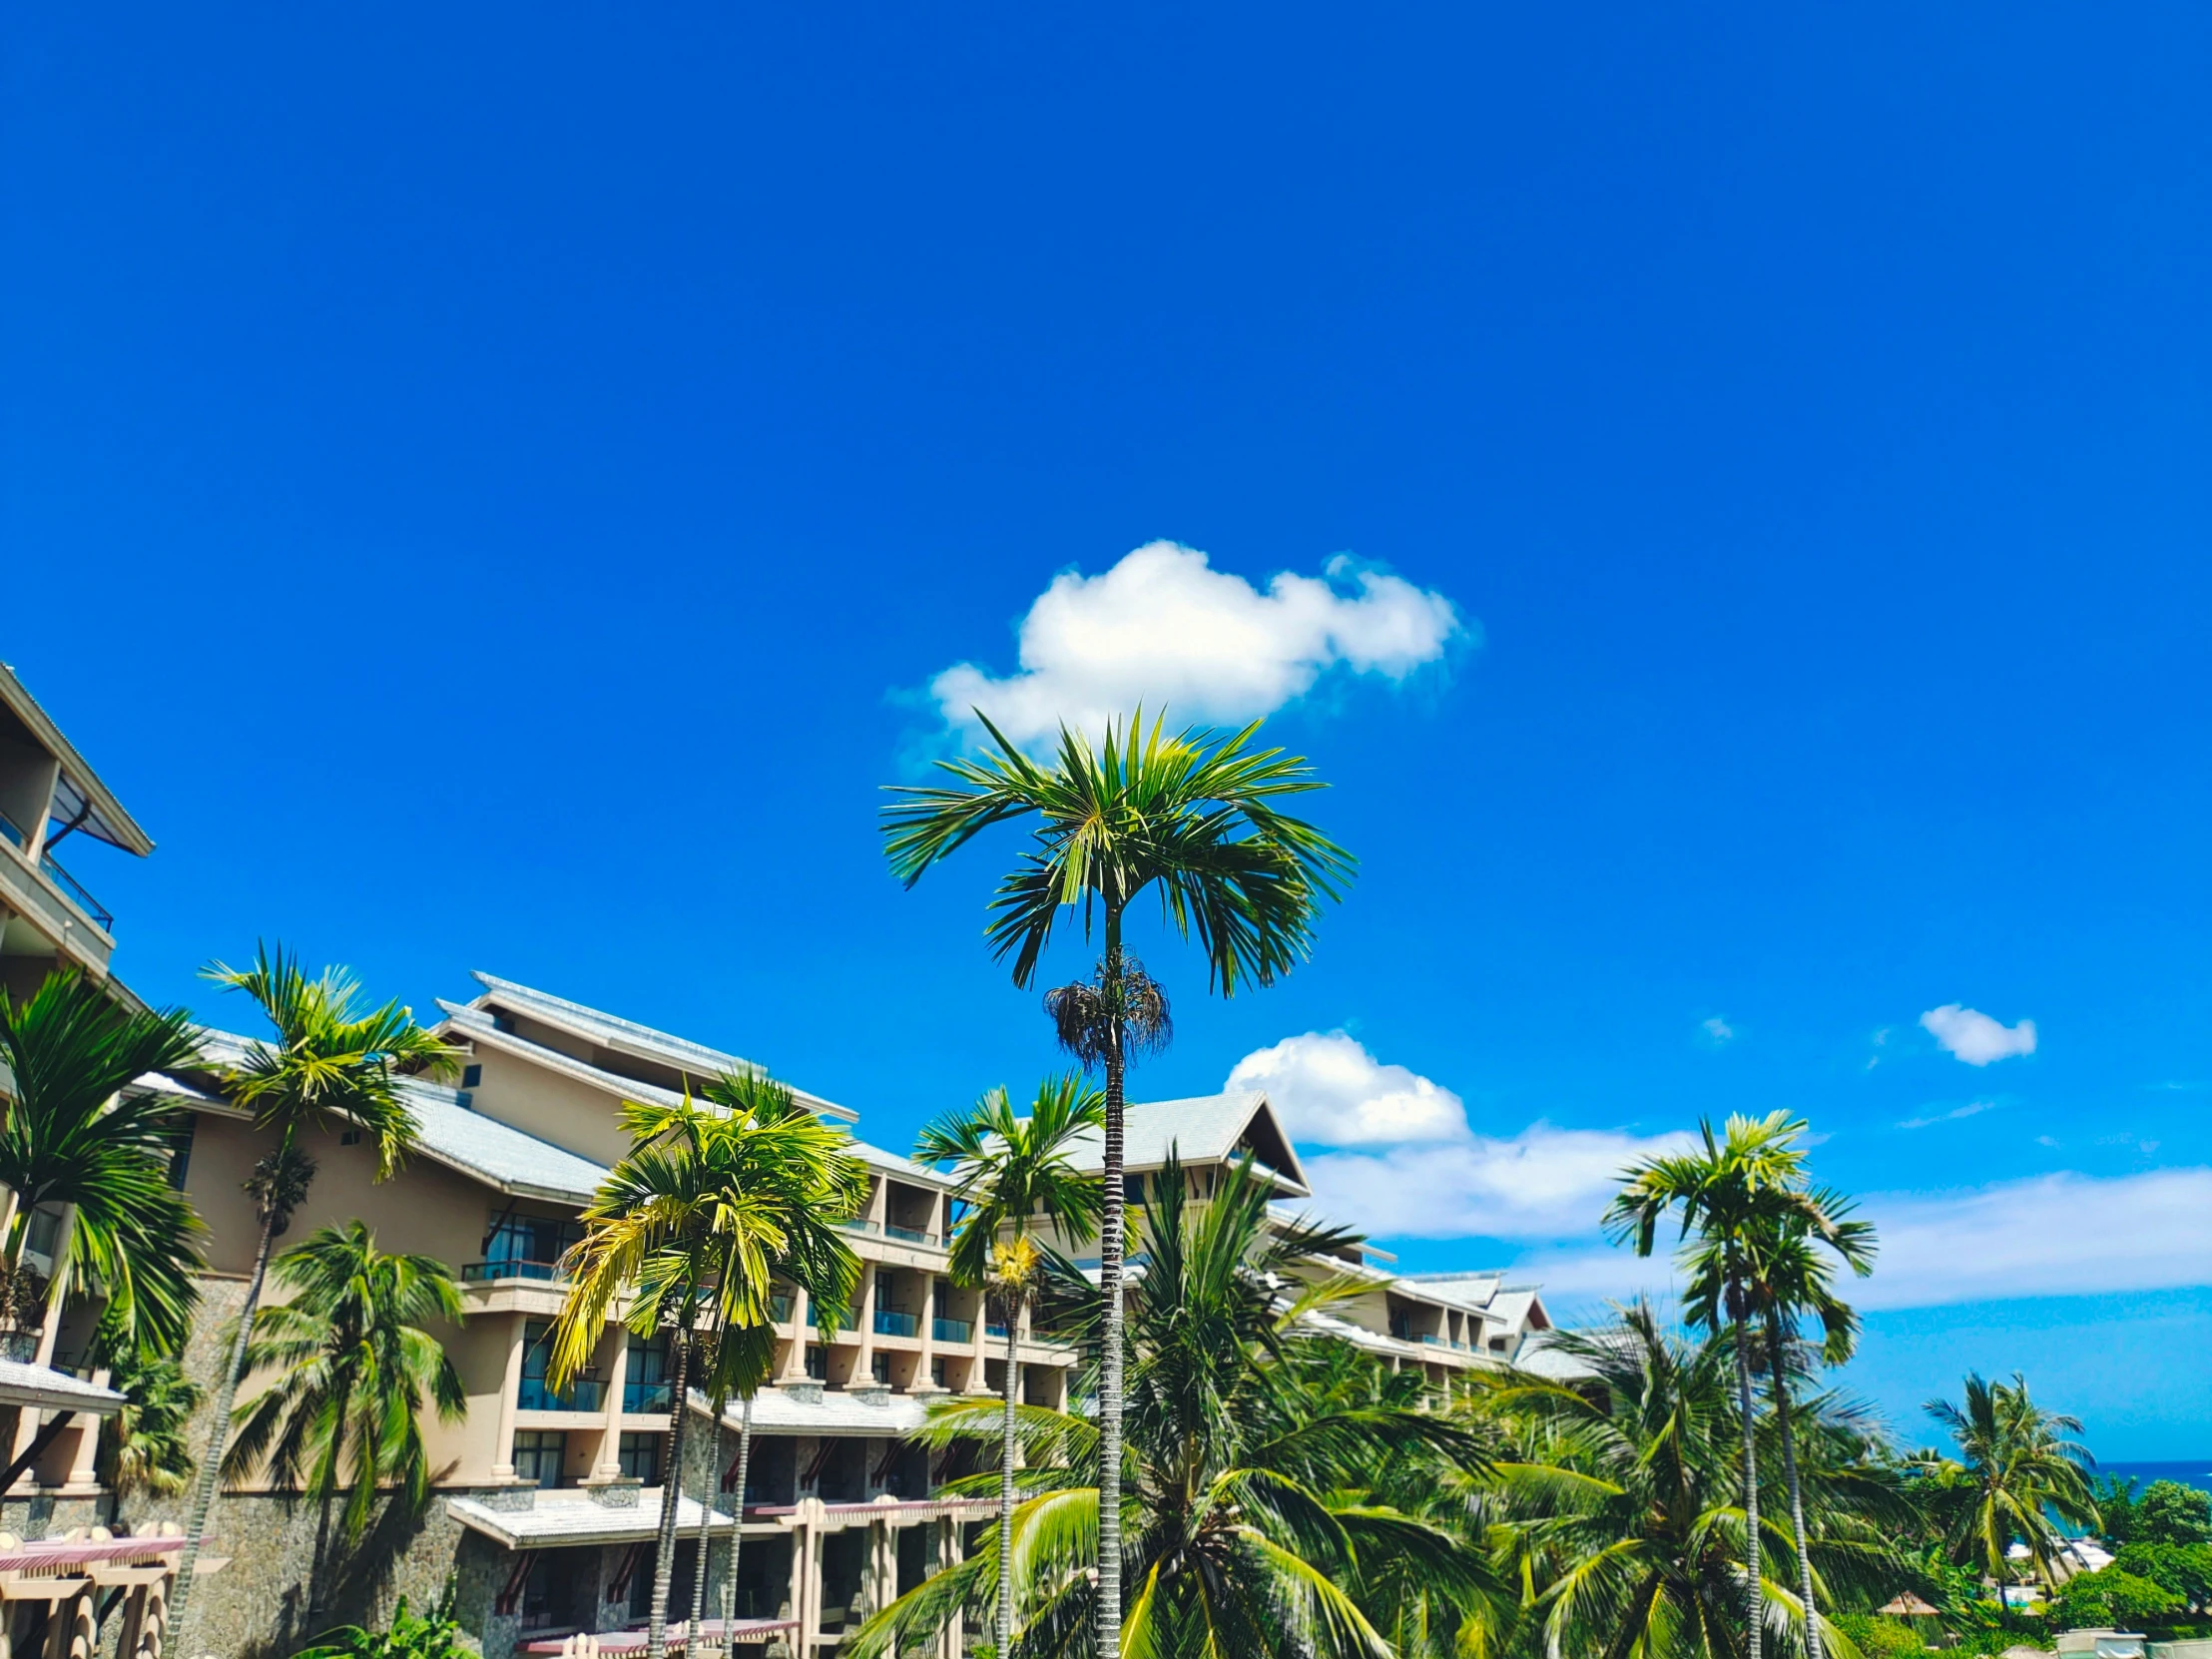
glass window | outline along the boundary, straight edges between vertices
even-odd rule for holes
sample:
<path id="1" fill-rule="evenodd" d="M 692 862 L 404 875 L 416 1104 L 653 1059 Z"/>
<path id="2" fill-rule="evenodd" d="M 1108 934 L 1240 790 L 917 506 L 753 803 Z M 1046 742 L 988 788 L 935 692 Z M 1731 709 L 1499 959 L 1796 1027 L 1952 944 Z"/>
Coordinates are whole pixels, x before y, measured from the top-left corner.
<path id="1" fill-rule="evenodd" d="M 827 1353 L 825 1348 L 818 1344 L 812 1344 L 807 1347 L 806 1360 L 806 1372 L 808 1377 L 817 1381 L 827 1381 Z"/>
<path id="2" fill-rule="evenodd" d="M 941 1388 L 946 1386 L 947 1363 L 944 1358 L 933 1358 L 931 1362 L 931 1381 L 934 1385 Z"/>
<path id="3" fill-rule="evenodd" d="M 620 1436 L 618 1457 L 622 1474 L 650 1485 L 659 1483 L 665 1435 L 656 1431 L 623 1431 Z"/>
<path id="4" fill-rule="evenodd" d="M 671 1395 L 668 1334 L 660 1333 L 649 1339 L 642 1339 L 633 1333 L 630 1337 L 625 1373 L 624 1411 L 636 1413 L 666 1412 L 669 1408 Z"/>
<path id="5" fill-rule="evenodd" d="M 508 1214 L 496 1218 L 484 1244 L 487 1263 L 510 1269 L 534 1268 L 539 1271 L 518 1276 L 551 1279 L 564 1252 L 583 1237 L 581 1224 L 573 1220 Z"/>
<path id="6" fill-rule="evenodd" d="M 183 1191 L 186 1185 L 197 1125 L 197 1116 L 188 1116 L 169 1134 L 170 1158 L 168 1169 L 168 1183 L 173 1190 Z"/>
<path id="7" fill-rule="evenodd" d="M 874 1381 L 879 1383 L 888 1383 L 890 1380 L 890 1356 L 886 1353 L 878 1353 L 871 1356 L 871 1370 Z"/>
<path id="8" fill-rule="evenodd" d="M 567 1435 L 566 1431 L 525 1429 L 516 1431 L 513 1458 L 518 1480 L 549 1489 L 561 1483 L 566 1459 Z"/>

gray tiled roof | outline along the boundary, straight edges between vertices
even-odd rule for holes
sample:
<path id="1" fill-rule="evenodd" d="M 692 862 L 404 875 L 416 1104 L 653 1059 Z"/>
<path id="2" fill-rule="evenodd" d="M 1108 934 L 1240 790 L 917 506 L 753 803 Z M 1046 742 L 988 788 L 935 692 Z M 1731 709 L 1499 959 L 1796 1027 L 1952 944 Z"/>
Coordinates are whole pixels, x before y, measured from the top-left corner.
<path id="1" fill-rule="evenodd" d="M 842 1436 L 903 1436 L 921 1427 L 927 1413 L 924 1399 L 904 1394 L 863 1395 L 832 1388 L 822 1388 L 819 1398 L 809 1399 L 793 1388 L 766 1387 L 755 1396 L 753 1422 L 757 1431 Z M 733 1432 L 741 1427 L 743 1410 L 742 1401 L 730 1400 L 722 1420 Z"/>
<path id="2" fill-rule="evenodd" d="M 124 1402 L 123 1394 L 45 1366 L 0 1359 L 0 1404 L 33 1405 L 99 1415 L 113 1414 Z"/>
<path id="3" fill-rule="evenodd" d="M 457 1496 L 446 1499 L 448 1510 L 458 1522 L 511 1548 L 622 1542 L 651 1538 L 658 1534 L 663 1488 L 639 1490 L 636 1504 L 621 1506 L 598 1502 L 589 1493 L 569 1491 L 538 1491 L 532 1507 L 508 1509 L 478 1498 Z M 696 1537 L 703 1513 L 699 1502 L 684 1495 L 678 1503 L 678 1527 L 683 1536 Z M 727 1533 L 734 1523 L 731 1515 L 716 1509 L 710 1520 L 710 1531 Z"/>
<path id="4" fill-rule="evenodd" d="M 1125 1109 L 1125 1166 L 1134 1171 L 1153 1169 L 1164 1164 L 1172 1147 L 1186 1164 L 1220 1162 L 1229 1159 L 1257 1115 L 1272 1111 L 1264 1094 L 1254 1091 L 1233 1091 L 1217 1095 L 1131 1104 Z M 1103 1160 L 1103 1134 L 1088 1130 L 1074 1140 L 1076 1163 L 1096 1168 Z M 1303 1194 L 1307 1183 L 1292 1151 L 1289 1166 L 1276 1171 Z M 1287 1151 L 1290 1139 L 1282 1137 Z"/>
<path id="5" fill-rule="evenodd" d="M 399 1087 L 418 1122 L 420 1153 L 507 1193 L 580 1203 L 587 1202 L 607 1173 L 605 1167 L 506 1124 L 461 1107 L 455 1091 L 417 1078 L 404 1078 Z M 217 1065 L 235 1064 L 243 1058 L 254 1039 L 207 1028 L 200 1033 L 205 1054 Z M 139 1080 L 142 1085 L 197 1102 L 215 1104 L 216 1098 L 167 1076 L 151 1075 Z"/>

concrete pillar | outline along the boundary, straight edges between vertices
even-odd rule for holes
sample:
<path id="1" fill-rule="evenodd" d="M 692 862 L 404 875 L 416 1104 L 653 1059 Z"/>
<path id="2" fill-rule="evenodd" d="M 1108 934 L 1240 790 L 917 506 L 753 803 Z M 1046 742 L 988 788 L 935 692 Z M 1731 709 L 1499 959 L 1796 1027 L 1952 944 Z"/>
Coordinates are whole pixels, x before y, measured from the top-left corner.
<path id="1" fill-rule="evenodd" d="M 810 1308 L 808 1293 L 802 1288 L 794 1286 L 793 1295 L 793 1340 L 778 1382 L 804 1379 L 806 1375 L 805 1365 L 806 1351 L 810 1342 L 807 1318 Z"/>
<path id="2" fill-rule="evenodd" d="M 859 1347 L 851 1378 L 852 1383 L 863 1384 L 873 1382 L 872 1367 L 874 1344 L 873 1317 L 877 1296 L 877 1270 L 873 1264 L 862 1263 L 862 1277 L 855 1311 L 855 1326 Z"/>
<path id="3" fill-rule="evenodd" d="M 609 1379 L 600 1455 L 590 1477 L 596 1481 L 608 1481 L 621 1477 L 620 1447 L 629 1341 L 627 1328 L 616 1326 L 612 1362 L 605 1368 Z"/>
<path id="4" fill-rule="evenodd" d="M 527 1322 L 522 1315 L 510 1315 L 511 1333 L 499 1411 L 497 1441 L 491 1475 L 494 1480 L 512 1480 L 515 1476 L 513 1451 L 524 1358 Z"/>

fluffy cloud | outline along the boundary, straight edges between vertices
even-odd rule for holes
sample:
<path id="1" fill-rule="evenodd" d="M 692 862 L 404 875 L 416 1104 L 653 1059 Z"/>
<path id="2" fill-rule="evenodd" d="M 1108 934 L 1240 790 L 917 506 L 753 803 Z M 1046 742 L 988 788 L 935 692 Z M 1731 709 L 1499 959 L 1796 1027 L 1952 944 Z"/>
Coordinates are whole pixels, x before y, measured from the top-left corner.
<path id="1" fill-rule="evenodd" d="M 1701 1022 L 1700 1029 L 1709 1043 L 1714 1046 L 1721 1046 L 1734 1039 L 1737 1034 L 1733 1027 L 1724 1019 L 1718 1016 L 1712 1016 Z"/>
<path id="2" fill-rule="evenodd" d="M 1468 1135 L 1462 1101 L 1450 1091 L 1400 1065 L 1380 1063 L 1351 1035 L 1338 1031 L 1299 1035 L 1248 1055 L 1231 1071 L 1228 1089 L 1265 1091 L 1295 1141 L 1340 1147 L 1450 1140 Z"/>
<path id="3" fill-rule="evenodd" d="M 1898 1127 L 1909 1130 L 1914 1130 L 1971 1117 L 1998 1108 L 1999 1101 L 1986 1099 L 1974 1101 L 1946 1111 L 1931 1111 L 1926 1115 L 1900 1121 Z"/>
<path id="4" fill-rule="evenodd" d="M 1645 1139 L 1614 1131 L 1565 1130 L 1539 1123 L 1508 1139 L 1477 1136 L 1439 1145 L 1394 1147 L 1376 1154 L 1337 1152 L 1303 1160 L 1321 1210 L 1372 1235 L 1427 1238 L 1480 1237 L 1551 1241 L 1591 1231 L 1626 1165 L 1655 1153 L 1685 1150 L 1692 1139 L 1685 1133 Z"/>
<path id="5" fill-rule="evenodd" d="M 1212 569 L 1205 553 L 1165 541 L 1135 549 L 1099 576 L 1064 571 L 1032 605 L 1018 630 L 1019 672 L 1001 679 L 968 662 L 949 667 L 931 680 L 928 692 L 951 727 L 971 726 L 977 708 L 1018 744 L 1050 736 L 1062 720 L 1092 731 L 1140 703 L 1190 721 L 1240 721 L 1271 713 L 1307 692 L 1334 667 L 1398 681 L 1442 657 L 1452 640 L 1468 632 L 1448 598 L 1339 555 L 1319 578 L 1283 571 L 1259 590 L 1241 577 Z"/>
<path id="6" fill-rule="evenodd" d="M 2033 1297 L 2142 1291 L 2212 1284 L 2212 1168 L 2181 1168 L 2113 1178 L 2095 1178 L 2069 1172 L 1958 1191 L 1871 1195 L 1859 1213 L 1877 1227 L 1881 1251 L 1872 1278 L 1851 1283 L 1846 1295 L 1864 1308 L 1903 1308 Z M 1572 1317 L 1595 1316 L 1595 1303 L 1645 1292 L 1664 1295 L 1672 1284 L 1665 1262 L 1639 1262 L 1622 1251 L 1593 1247 L 1537 1251 L 1514 1262 L 1514 1275 L 1544 1284 L 1548 1301 L 1583 1297 Z"/>
<path id="7" fill-rule="evenodd" d="M 2010 1028 L 1982 1012 L 1954 1003 L 1931 1009 L 1921 1015 L 1919 1023 L 1935 1037 L 1940 1046 L 1963 1062 L 1977 1067 L 2010 1057 L 2032 1054 L 2038 1046 L 2034 1021 L 2024 1018 Z"/>

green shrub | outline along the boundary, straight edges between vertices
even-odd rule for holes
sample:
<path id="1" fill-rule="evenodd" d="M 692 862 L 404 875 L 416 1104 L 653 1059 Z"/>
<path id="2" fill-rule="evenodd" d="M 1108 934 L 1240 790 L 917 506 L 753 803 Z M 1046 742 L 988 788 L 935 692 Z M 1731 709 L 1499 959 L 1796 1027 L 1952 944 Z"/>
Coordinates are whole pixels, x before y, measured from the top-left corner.
<path id="1" fill-rule="evenodd" d="M 2128 1542 L 2151 1544 L 2183 1545 L 2212 1543 L 2212 1494 L 2172 1480 L 2153 1481 L 2134 1501 Z"/>
<path id="2" fill-rule="evenodd" d="M 1834 1622 L 1859 1650 L 1864 1659 L 1905 1659 L 1928 1652 L 1924 1636 L 1910 1621 L 1873 1614 L 1839 1614 Z"/>
<path id="3" fill-rule="evenodd" d="M 2185 1611 L 2184 1599 L 2153 1581 L 2115 1565 L 2075 1576 L 2060 1588 L 2049 1609 L 2052 1626 L 2059 1629 L 2089 1626 L 2130 1627 Z"/>
<path id="4" fill-rule="evenodd" d="M 295 1655 L 295 1659 L 473 1659 L 477 1651 L 472 1643 L 464 1647 L 461 1629 L 452 1617 L 453 1589 L 450 1583 L 437 1603 L 423 1616 L 411 1614 L 405 1596 L 398 1600 L 388 1629 L 378 1632 L 352 1625 L 327 1632 L 311 1647 Z"/>
<path id="5" fill-rule="evenodd" d="M 2113 1564 L 2124 1571 L 2145 1578 L 2194 1607 L 2212 1606 L 2212 1544 L 2186 1543 L 2129 1543 L 2119 1551 Z"/>

